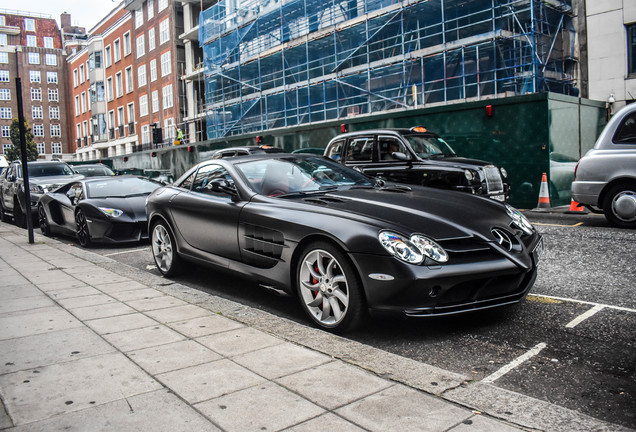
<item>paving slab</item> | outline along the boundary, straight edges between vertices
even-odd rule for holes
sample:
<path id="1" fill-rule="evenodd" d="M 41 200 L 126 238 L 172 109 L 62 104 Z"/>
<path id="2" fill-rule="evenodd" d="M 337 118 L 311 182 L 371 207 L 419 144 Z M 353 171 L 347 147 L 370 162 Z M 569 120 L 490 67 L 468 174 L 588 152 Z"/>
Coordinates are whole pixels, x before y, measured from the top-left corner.
<path id="1" fill-rule="evenodd" d="M 56 305 L 54 306 L 25 311 L 19 311 L 3 314 L 0 318 L 0 340 L 4 340 L 28 336 L 60 330 L 85 326 L 78 320 L 65 310 Z"/>
<path id="2" fill-rule="evenodd" d="M 95 288 L 105 293 L 109 294 L 122 291 L 127 291 L 131 290 L 144 289 L 148 287 L 141 283 L 134 281 L 130 280 L 118 281 L 110 281 L 106 280 L 97 281 L 92 284 Z"/>
<path id="3" fill-rule="evenodd" d="M 184 340 L 184 336 L 163 325 L 159 324 L 158 325 L 102 335 L 102 336 L 122 352 L 127 352 L 174 342 Z"/>
<path id="4" fill-rule="evenodd" d="M 152 288 L 138 288 L 136 289 L 121 291 L 117 291 L 109 293 L 109 295 L 123 302 L 134 300 L 148 299 L 165 295 L 161 292 Z"/>
<path id="5" fill-rule="evenodd" d="M 184 306 L 188 304 L 181 300 L 171 296 L 165 295 L 160 296 L 152 298 L 128 301 L 127 304 L 132 307 L 139 311 L 148 311 L 152 310 L 161 309 L 172 308 L 178 306 Z"/>
<path id="6" fill-rule="evenodd" d="M 325 412 L 322 408 L 274 383 L 269 382 L 230 394 L 196 405 L 201 412 L 224 429 L 229 431 L 258 432 L 266 430 L 280 430 L 305 421 Z"/>
<path id="7" fill-rule="evenodd" d="M 113 303 L 117 302 L 117 300 L 105 294 L 99 293 L 97 294 L 84 296 L 64 298 L 57 300 L 60 305 L 66 309 L 72 309 L 104 304 Z"/>
<path id="8" fill-rule="evenodd" d="M 65 287 L 57 289 L 50 289 L 46 291 L 46 294 L 53 299 L 57 300 L 62 299 L 87 296 L 92 295 L 101 294 L 101 292 L 94 288 L 86 285 L 78 287 Z"/>
<path id="9" fill-rule="evenodd" d="M 34 295 L 29 297 L 25 297 L 9 299 L 4 299 L 0 304 L 0 315 L 11 312 L 26 311 L 41 308 L 55 306 L 55 303 L 48 297 L 44 294 L 40 292 L 39 295 Z"/>
<path id="10" fill-rule="evenodd" d="M 169 326 L 180 333 L 192 338 L 195 338 L 226 331 L 233 330 L 243 327 L 243 325 L 233 320 L 217 315 L 209 313 L 207 316 L 200 317 L 172 323 L 169 324 Z"/>
<path id="11" fill-rule="evenodd" d="M 105 304 L 71 309 L 69 311 L 82 320 L 88 320 L 125 315 L 137 312 L 132 307 L 120 302 L 113 302 Z"/>
<path id="12" fill-rule="evenodd" d="M 155 326 L 159 324 L 158 322 L 141 313 L 130 314 L 85 321 L 86 326 L 87 325 L 99 334 L 103 335 L 148 327 Z"/>
<path id="13" fill-rule="evenodd" d="M 162 323 L 168 323 L 181 321 L 188 319 L 210 315 L 210 311 L 201 307 L 189 304 L 165 309 L 145 311 L 145 314 Z"/>
<path id="14" fill-rule="evenodd" d="M 128 353 L 130 359 L 132 360 L 149 373 L 153 375 L 169 372 L 215 361 L 223 357 L 195 341 L 185 340 L 159 346 L 133 351 Z"/>
<path id="15" fill-rule="evenodd" d="M 89 329 L 83 326 L 75 328 L 50 332 L 29 336 L 0 341 L 0 374 L 12 373 L 21 370 L 30 369 L 81 358 L 115 352 L 114 348 Z"/>
<path id="16" fill-rule="evenodd" d="M 268 347 L 284 343 L 284 340 L 254 329 L 249 327 L 244 326 L 238 329 L 202 337 L 196 339 L 197 341 L 218 353 L 227 357 L 231 357 L 262 349 Z"/>
<path id="17" fill-rule="evenodd" d="M 159 389 L 162 386 L 120 353 L 96 356 L 13 373 L 0 376 L 0 385 L 8 411 L 16 426 L 83 409 Z"/>
<path id="18" fill-rule="evenodd" d="M 304 432 L 327 431 L 350 432 L 365 432 L 365 430 L 346 420 L 331 413 L 327 413 L 287 429 L 286 432 Z"/>
<path id="19" fill-rule="evenodd" d="M 268 379 L 272 379 L 296 373 L 331 361 L 330 357 L 324 355 L 287 342 L 282 344 L 265 348 L 232 358 L 237 363 Z M 268 359 L 265 363 L 262 359 Z"/>

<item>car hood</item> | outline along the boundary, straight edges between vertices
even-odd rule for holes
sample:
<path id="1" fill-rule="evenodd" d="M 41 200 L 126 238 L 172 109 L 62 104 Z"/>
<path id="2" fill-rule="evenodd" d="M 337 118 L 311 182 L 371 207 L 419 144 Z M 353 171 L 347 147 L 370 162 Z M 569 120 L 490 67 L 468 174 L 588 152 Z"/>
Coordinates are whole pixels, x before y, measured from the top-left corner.
<path id="1" fill-rule="evenodd" d="M 353 189 L 331 192 L 327 194 L 294 199 L 318 207 L 324 208 L 327 213 L 336 210 L 343 212 L 341 216 L 375 223 L 379 228 L 396 229 L 406 234 L 421 233 L 440 239 L 449 239 L 470 236 L 492 241 L 492 227 L 509 227 L 512 221 L 502 204 L 490 199 L 470 195 L 463 193 L 423 187 L 413 187 L 407 188 L 403 186 L 390 187 L 370 189 Z"/>
<path id="2" fill-rule="evenodd" d="M 443 157 L 443 158 L 421 159 L 426 162 L 434 161 L 437 165 L 444 166 L 449 166 L 461 168 L 466 169 L 473 169 L 477 166 L 481 167 L 489 165 L 493 165 L 493 163 L 481 160 L 461 157 Z"/>
<path id="3" fill-rule="evenodd" d="M 51 190 L 55 188 L 69 183 L 78 180 L 85 178 L 83 175 L 64 175 L 62 176 L 33 177 L 29 177 L 29 183 L 38 185 L 49 188 Z"/>
<path id="4" fill-rule="evenodd" d="M 147 195 L 140 195 L 136 196 L 122 198 L 118 197 L 101 198 L 97 198 L 85 200 L 85 204 L 89 204 L 95 207 L 110 208 L 121 210 L 125 214 L 115 219 L 116 220 L 120 219 L 123 221 L 127 219 L 134 221 L 146 221 L 146 215 L 145 206 Z M 121 217 L 125 215 L 126 219 Z"/>

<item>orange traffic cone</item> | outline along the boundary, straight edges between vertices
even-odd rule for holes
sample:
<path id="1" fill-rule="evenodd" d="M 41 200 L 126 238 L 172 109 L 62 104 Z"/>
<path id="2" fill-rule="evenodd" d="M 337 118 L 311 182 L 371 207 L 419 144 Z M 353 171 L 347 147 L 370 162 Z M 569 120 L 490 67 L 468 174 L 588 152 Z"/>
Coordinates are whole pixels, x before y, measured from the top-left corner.
<path id="1" fill-rule="evenodd" d="M 538 203 L 536 209 L 550 209 L 551 207 L 550 203 L 549 190 L 547 179 L 547 174 L 543 172 L 540 188 Z"/>
<path id="2" fill-rule="evenodd" d="M 584 214 L 589 212 L 579 203 L 571 199 L 571 204 L 569 209 L 565 213 L 571 214 L 584 213 Z"/>

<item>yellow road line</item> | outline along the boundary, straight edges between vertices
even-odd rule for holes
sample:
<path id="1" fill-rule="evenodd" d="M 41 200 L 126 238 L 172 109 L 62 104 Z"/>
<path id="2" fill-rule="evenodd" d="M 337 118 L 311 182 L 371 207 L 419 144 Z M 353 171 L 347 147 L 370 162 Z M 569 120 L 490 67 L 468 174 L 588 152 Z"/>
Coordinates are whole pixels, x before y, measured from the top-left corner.
<path id="1" fill-rule="evenodd" d="M 580 226 L 584 224 L 585 223 L 581 222 L 572 225 L 554 224 L 542 223 L 536 222 L 532 222 L 533 225 L 545 226 L 562 227 L 576 227 Z"/>

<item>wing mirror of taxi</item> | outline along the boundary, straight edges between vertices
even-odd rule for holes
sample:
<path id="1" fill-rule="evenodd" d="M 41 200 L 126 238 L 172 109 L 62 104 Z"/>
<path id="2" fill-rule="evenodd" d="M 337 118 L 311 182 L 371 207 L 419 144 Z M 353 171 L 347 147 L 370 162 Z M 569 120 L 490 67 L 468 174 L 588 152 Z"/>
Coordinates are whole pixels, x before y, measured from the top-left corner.
<path id="1" fill-rule="evenodd" d="M 392 157 L 397 160 L 404 161 L 409 161 L 410 159 L 410 157 L 406 154 L 402 152 L 394 152 L 393 154 L 392 152 Z"/>

